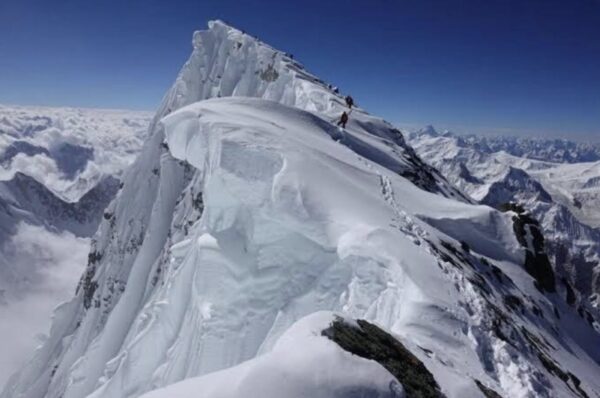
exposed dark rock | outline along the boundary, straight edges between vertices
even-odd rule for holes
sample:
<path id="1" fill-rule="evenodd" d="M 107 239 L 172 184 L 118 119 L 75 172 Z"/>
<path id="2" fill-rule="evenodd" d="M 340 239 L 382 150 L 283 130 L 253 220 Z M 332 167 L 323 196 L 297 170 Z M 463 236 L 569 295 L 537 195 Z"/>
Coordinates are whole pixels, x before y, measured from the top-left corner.
<path id="1" fill-rule="evenodd" d="M 479 380 L 475 379 L 475 383 L 480 390 L 486 398 L 502 398 L 502 396 L 492 389 L 486 386 L 482 383 Z"/>
<path id="2" fill-rule="evenodd" d="M 546 370 L 560 379 L 564 382 L 568 382 L 569 378 L 570 378 L 567 372 L 563 371 L 558 365 L 558 364 L 544 354 L 538 351 L 538 357 L 543 366 L 547 369 Z"/>
<path id="3" fill-rule="evenodd" d="M 504 297 L 504 302 L 506 306 L 512 310 L 517 311 L 521 311 L 523 307 L 523 303 L 522 303 L 521 299 L 516 296 L 512 295 L 508 295 Z"/>
<path id="4" fill-rule="evenodd" d="M 460 269 L 464 268 L 448 254 L 437 246 L 431 242 L 429 242 L 430 246 L 430 247 L 435 254 L 444 262 L 449 264 L 459 269 Z"/>
<path id="5" fill-rule="evenodd" d="M 517 239 L 522 247 L 526 248 L 526 255 L 524 267 L 529 274 L 535 278 L 537 288 L 543 292 L 556 292 L 554 271 L 550 263 L 548 256 L 545 251 L 545 241 L 538 222 L 526 212 L 520 212 L 522 206 L 515 204 L 509 204 L 502 207 L 519 213 L 513 217 L 513 229 Z"/>
<path id="6" fill-rule="evenodd" d="M 465 241 L 461 241 L 460 243 L 461 245 L 461 249 L 466 252 L 469 253 L 470 253 L 470 246 Z"/>
<path id="7" fill-rule="evenodd" d="M 590 325 L 591 326 L 593 326 L 595 321 L 595 320 L 592 314 L 587 310 L 585 310 L 586 319 Z"/>
<path id="8" fill-rule="evenodd" d="M 573 306 L 575 305 L 576 301 L 576 296 L 574 291 L 571 285 L 566 278 L 563 277 L 561 280 L 564 286 L 565 286 L 566 294 L 566 301 L 568 305 Z"/>
<path id="9" fill-rule="evenodd" d="M 364 320 L 357 320 L 358 327 L 347 323 L 341 319 L 337 319 L 326 329 L 322 333 L 345 350 L 355 355 L 378 362 L 386 369 L 403 385 L 407 398 L 444 397 L 435 379 L 422 362 L 392 336 L 378 327 Z"/>
<path id="10" fill-rule="evenodd" d="M 503 212 L 513 211 L 514 212 L 518 214 L 521 214 L 525 212 L 525 210 L 523 206 L 519 204 L 510 202 L 511 203 L 504 203 L 498 206 L 498 209 Z"/>
<path id="11" fill-rule="evenodd" d="M 457 196 L 468 202 L 472 200 L 459 191 L 451 191 L 449 195 L 441 189 L 438 181 L 442 181 L 447 182 L 445 178 L 434 168 L 428 165 L 419 158 L 411 147 L 407 147 L 406 149 L 410 156 L 407 160 L 410 162 L 413 167 L 399 171 L 399 175 L 407 179 L 420 188 L 430 192 L 442 194 L 443 196 L 450 197 Z"/>
<path id="12" fill-rule="evenodd" d="M 279 74 L 275 69 L 273 65 L 269 64 L 266 69 L 260 72 L 260 78 L 265 81 L 268 82 L 273 82 L 277 80 L 279 76 Z"/>
<path id="13" fill-rule="evenodd" d="M 465 250 L 466 253 L 462 252 L 455 246 L 449 242 L 443 241 L 442 239 L 441 243 L 444 248 L 449 252 L 455 256 L 458 261 L 464 264 L 468 265 L 472 268 L 475 268 L 473 264 L 470 259 L 469 252 Z M 461 245 L 462 247 L 462 242 Z"/>
<path id="14" fill-rule="evenodd" d="M 489 296 L 491 294 L 491 290 L 489 285 L 485 279 L 479 274 L 474 273 L 471 277 L 468 278 L 469 282 L 478 287 L 482 293 Z"/>
<path id="15" fill-rule="evenodd" d="M 512 279 L 509 278 L 500 268 L 495 265 L 492 265 L 492 272 L 496 278 L 499 283 L 503 284 L 507 282 L 513 284 Z"/>
<path id="16" fill-rule="evenodd" d="M 534 351 L 540 353 L 545 350 L 556 349 L 555 347 L 548 342 L 545 338 L 541 338 L 528 330 L 528 329 L 522 326 L 521 328 L 521 332 L 530 345 L 530 348 Z"/>
<path id="17" fill-rule="evenodd" d="M 543 337 L 538 337 L 524 327 L 521 327 L 521 332 L 530 345 L 530 349 L 538 358 L 543 367 L 551 374 L 565 383 L 569 389 L 578 395 L 583 398 L 588 398 L 589 396 L 580 386 L 581 382 L 573 373 L 563 370 L 557 362 L 550 357 L 549 352 L 557 349 Z"/>
<path id="18" fill-rule="evenodd" d="M 532 307 L 532 311 L 535 315 L 539 317 L 544 318 L 543 312 L 537 305 L 533 305 Z"/>
<path id="19" fill-rule="evenodd" d="M 83 277 L 83 284 L 82 282 L 83 290 L 83 304 L 85 309 L 90 309 L 94 295 L 98 287 L 97 281 L 92 280 L 95 274 L 95 266 L 87 269 Z"/>
<path id="20" fill-rule="evenodd" d="M 488 308 L 492 311 L 491 320 L 491 329 L 495 336 L 501 340 L 514 347 L 515 345 L 510 336 L 514 334 L 514 330 L 504 312 L 503 312 L 497 307 L 490 303 Z"/>
<path id="21" fill-rule="evenodd" d="M 581 383 L 580 379 L 573 374 L 574 373 L 568 372 L 569 376 L 575 388 L 582 398 L 587 398 L 589 397 L 587 393 L 581 388 Z"/>
<path id="22" fill-rule="evenodd" d="M 201 213 L 202 213 L 204 209 L 204 205 L 202 192 L 200 192 L 194 196 L 193 199 L 193 205 L 194 209 L 195 209 Z"/>
<path id="23" fill-rule="evenodd" d="M 464 163 L 465 162 L 460 162 L 459 165 L 459 177 L 468 182 L 472 184 L 477 185 L 483 184 L 482 180 L 472 175 L 470 171 Z"/>

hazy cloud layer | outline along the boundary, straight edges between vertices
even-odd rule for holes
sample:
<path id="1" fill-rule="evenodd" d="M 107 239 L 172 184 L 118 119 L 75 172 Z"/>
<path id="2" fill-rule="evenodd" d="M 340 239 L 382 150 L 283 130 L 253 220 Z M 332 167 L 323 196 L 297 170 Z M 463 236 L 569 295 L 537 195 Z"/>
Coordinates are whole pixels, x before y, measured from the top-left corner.
<path id="1" fill-rule="evenodd" d="M 48 332 L 52 310 L 60 303 L 70 298 L 73 293 L 84 266 L 89 249 L 89 239 L 78 238 L 68 232 L 57 234 L 48 231 L 43 227 L 20 224 L 17 232 L 2 250 L 6 262 L 0 270 L 2 274 L 0 280 L 0 320 L 0 382 L 0 389 L 11 374 L 15 372 L 26 361 L 40 341 L 40 335 Z"/>
<path id="2" fill-rule="evenodd" d="M 135 158 L 141 149 L 151 117 L 151 113 L 145 112 L 93 109 L 29 107 L 0 106 L 0 158 L 13 145 L 30 145 L 45 153 L 31 154 L 19 153 L 0 164 L 0 180 L 8 180 L 17 172 L 28 174 L 43 184 L 57 195 L 69 201 L 76 201 L 106 175 L 118 177 Z"/>

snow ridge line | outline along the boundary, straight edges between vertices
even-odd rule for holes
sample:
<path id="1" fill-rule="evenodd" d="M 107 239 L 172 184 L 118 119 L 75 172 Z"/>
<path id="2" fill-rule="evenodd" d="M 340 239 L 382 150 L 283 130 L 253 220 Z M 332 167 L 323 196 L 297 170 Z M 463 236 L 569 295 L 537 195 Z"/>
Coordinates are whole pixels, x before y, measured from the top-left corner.
<path id="1" fill-rule="evenodd" d="M 535 371 L 527 359 L 515 363 L 515 358 L 519 357 L 509 345 L 495 336 L 489 331 L 489 327 L 494 321 L 489 315 L 488 303 L 481 296 L 476 287 L 464 274 L 453 267 L 446 264 L 443 268 L 445 274 L 452 283 L 466 298 L 461 304 L 465 311 L 472 320 L 471 325 L 464 333 L 469 335 L 475 347 L 475 351 L 485 365 L 488 376 L 497 381 L 501 387 L 515 396 L 532 398 L 537 397 L 550 397 L 548 386 L 551 385 L 545 376 Z M 400 206 L 395 197 L 393 185 L 390 179 L 379 171 L 367 160 L 359 156 L 358 160 L 378 176 L 383 199 L 392 208 L 394 215 L 389 225 L 411 237 L 414 244 L 420 246 L 423 240 L 427 243 L 425 250 L 430 253 L 436 251 L 428 238 L 429 234 L 420 227 Z M 512 370 L 510 365 L 516 365 L 517 371 Z M 518 381 L 518 388 L 514 386 L 514 381 Z"/>
<path id="2" fill-rule="evenodd" d="M 427 240 L 428 234 L 421 228 L 415 222 L 404 210 L 402 210 L 395 197 L 392 183 L 389 177 L 385 176 L 379 171 L 367 160 L 359 156 L 358 160 L 366 166 L 370 170 L 374 172 L 378 176 L 381 189 L 381 194 L 385 202 L 392 208 L 394 215 L 390 222 L 389 226 L 402 232 L 411 237 L 412 241 L 416 245 L 420 247 L 422 240 Z"/>

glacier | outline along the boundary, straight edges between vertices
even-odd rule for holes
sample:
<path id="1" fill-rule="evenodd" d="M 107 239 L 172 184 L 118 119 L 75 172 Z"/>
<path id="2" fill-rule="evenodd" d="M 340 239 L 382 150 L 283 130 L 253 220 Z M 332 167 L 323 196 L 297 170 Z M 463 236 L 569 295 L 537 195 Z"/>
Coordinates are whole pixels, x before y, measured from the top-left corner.
<path id="1" fill-rule="evenodd" d="M 357 388 L 368 396 L 405 396 L 404 386 L 390 387 L 391 375 L 377 363 L 353 356 L 318 336 L 338 313 L 349 323 L 362 318 L 392 333 L 432 374 L 445 397 L 538 397 L 591 396 L 600 392 L 600 339 L 594 325 L 568 306 L 558 294 L 543 290 L 523 265 L 534 244 L 523 245 L 514 232 L 519 215 L 475 203 L 417 155 L 398 129 L 360 108 L 353 108 L 346 130 L 334 126 L 345 106 L 343 97 L 287 55 L 222 22 L 211 21 L 207 30 L 193 34 L 193 51 L 153 119 L 141 153 L 123 176 L 123 187 L 105 212 L 74 298 L 56 310 L 50 335 L 28 364 L 9 381 L 1 396 L 34 398 L 165 397 L 240 397 L 249 392 L 272 394 L 283 391 L 293 397 Z M 332 374 L 321 380 L 311 373 L 329 362 Z M 289 375 L 295 380 L 287 385 L 264 374 Z"/>

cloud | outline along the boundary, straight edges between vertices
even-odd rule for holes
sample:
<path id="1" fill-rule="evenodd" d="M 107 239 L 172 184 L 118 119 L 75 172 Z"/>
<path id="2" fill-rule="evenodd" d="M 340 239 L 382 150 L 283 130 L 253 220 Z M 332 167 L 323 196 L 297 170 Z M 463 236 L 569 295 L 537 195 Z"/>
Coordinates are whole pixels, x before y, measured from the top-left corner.
<path id="1" fill-rule="evenodd" d="M 0 129 L 6 134 L 0 134 L 0 155 L 14 141 L 23 141 L 49 151 L 51 155 L 28 156 L 24 154 L 13 159 L 13 163 L 4 169 L 0 165 L 0 180 L 10 180 L 16 172 L 21 172 L 29 175 L 45 185 L 57 195 L 69 201 L 76 201 L 106 175 L 120 176 L 124 169 L 134 161 L 143 143 L 147 132 L 146 128 L 152 117 L 151 113 L 109 110 L 60 108 L 19 107 L 0 106 Z M 78 167 L 77 156 L 71 159 L 75 164 L 69 163 L 69 156 L 61 152 L 66 144 L 82 148 L 82 151 L 93 149 L 93 157 L 86 160 L 85 167 Z M 71 175 L 62 160 L 74 167 L 75 173 Z"/>
<path id="2" fill-rule="evenodd" d="M 35 336 L 48 332 L 52 310 L 60 303 L 72 297 L 79 278 L 84 268 L 91 240 L 77 237 L 68 232 L 57 234 L 49 231 L 42 227 L 22 223 L 18 227 L 17 233 L 1 249 L 7 263 L 0 265 L 1 286 L 0 290 L 4 290 L 3 301 L 0 305 L 0 365 L 0 391 L 10 375 L 19 369 L 31 355 L 40 341 Z"/>

